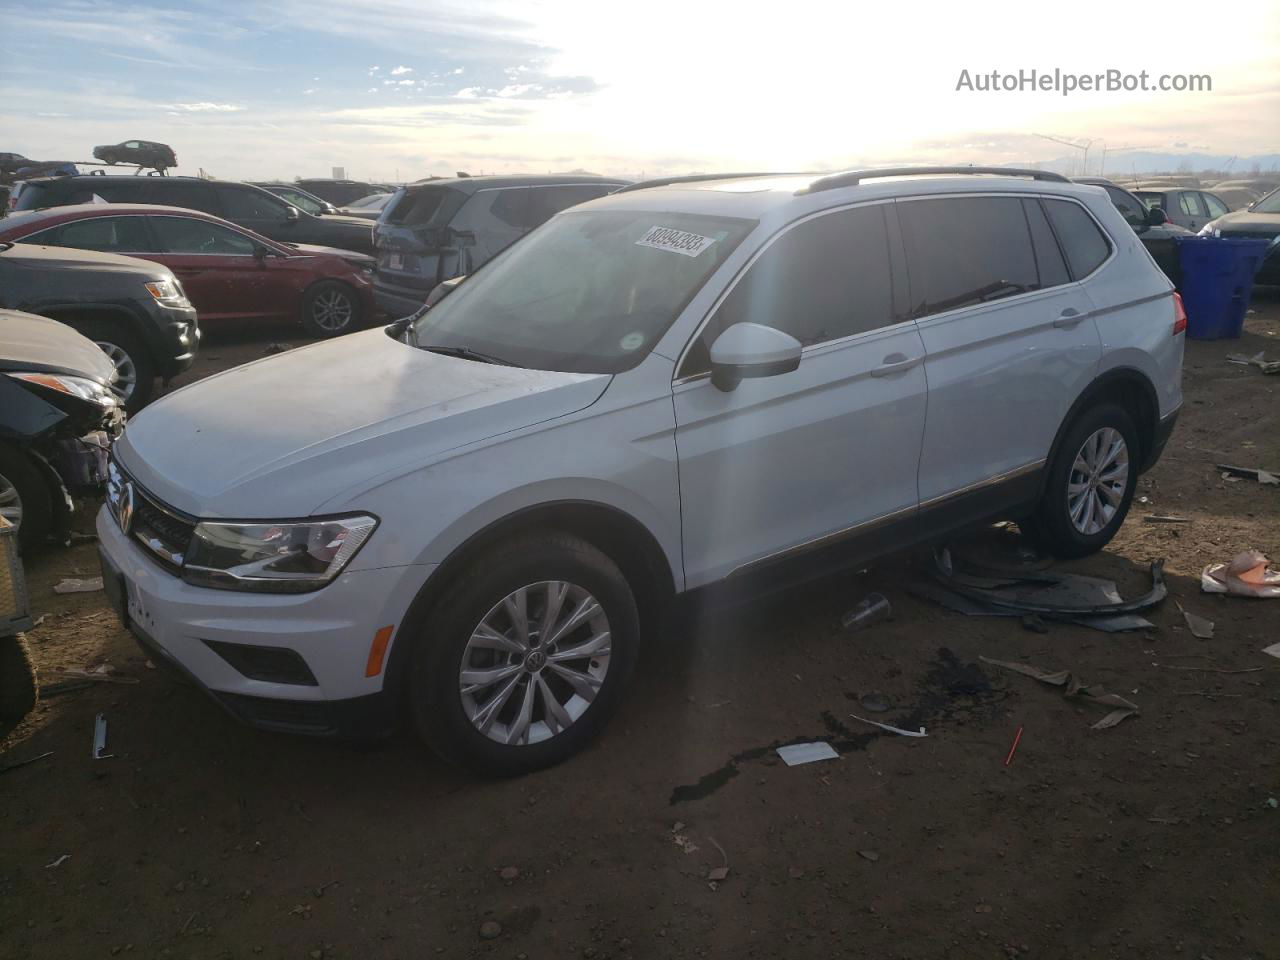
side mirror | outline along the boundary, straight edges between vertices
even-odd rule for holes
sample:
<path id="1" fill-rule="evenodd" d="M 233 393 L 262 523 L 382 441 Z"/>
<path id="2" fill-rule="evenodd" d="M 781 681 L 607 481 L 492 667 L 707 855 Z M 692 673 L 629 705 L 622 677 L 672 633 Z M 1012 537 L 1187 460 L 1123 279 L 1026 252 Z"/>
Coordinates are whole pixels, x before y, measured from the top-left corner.
<path id="1" fill-rule="evenodd" d="M 463 275 L 437 284 L 432 289 L 425 300 L 424 309 L 429 309 L 434 306 L 455 290 L 467 277 Z"/>
<path id="2" fill-rule="evenodd" d="M 1147 226 L 1160 226 L 1169 222 L 1169 218 L 1164 210 L 1158 207 L 1153 207 L 1148 210 L 1147 217 Z"/>
<path id="3" fill-rule="evenodd" d="M 712 385 L 725 392 L 733 391 L 742 380 L 769 377 L 797 370 L 801 359 L 802 345 L 797 339 L 782 331 L 756 323 L 744 322 L 732 325 L 717 337 L 710 349 Z"/>
<path id="4" fill-rule="evenodd" d="M 338 214 L 337 208 L 328 202 L 323 202 L 322 213 L 326 215 L 334 215 Z"/>
<path id="5" fill-rule="evenodd" d="M 295 207 L 289 205 L 286 209 L 285 219 L 290 222 L 295 222 L 299 220 L 300 216 L 299 210 Z"/>

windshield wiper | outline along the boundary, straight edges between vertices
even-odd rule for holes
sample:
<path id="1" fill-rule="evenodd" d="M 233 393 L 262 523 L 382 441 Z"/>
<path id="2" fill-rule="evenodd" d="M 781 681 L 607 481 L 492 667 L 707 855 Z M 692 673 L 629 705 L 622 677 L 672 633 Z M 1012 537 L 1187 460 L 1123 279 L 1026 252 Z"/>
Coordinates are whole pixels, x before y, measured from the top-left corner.
<path id="1" fill-rule="evenodd" d="M 520 367 L 520 365 L 504 359 L 477 351 L 467 347 L 453 346 L 425 346 L 421 349 L 442 355 L 475 361 L 513 367 Z"/>

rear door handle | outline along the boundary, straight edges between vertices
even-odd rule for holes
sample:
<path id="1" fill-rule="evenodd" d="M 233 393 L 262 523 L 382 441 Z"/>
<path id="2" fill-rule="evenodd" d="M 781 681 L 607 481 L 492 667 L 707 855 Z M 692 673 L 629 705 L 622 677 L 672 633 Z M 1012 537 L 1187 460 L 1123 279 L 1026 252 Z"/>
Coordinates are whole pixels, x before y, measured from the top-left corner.
<path id="1" fill-rule="evenodd" d="M 881 366 L 874 368 L 870 371 L 872 377 L 884 377 L 907 371 L 922 362 L 923 358 L 919 356 L 910 358 L 901 353 L 893 353 L 884 358 Z"/>
<path id="2" fill-rule="evenodd" d="M 1087 314 L 1082 313 L 1072 308 L 1065 308 L 1052 323 L 1053 327 L 1064 329 L 1069 329 L 1073 328 L 1086 319 Z"/>

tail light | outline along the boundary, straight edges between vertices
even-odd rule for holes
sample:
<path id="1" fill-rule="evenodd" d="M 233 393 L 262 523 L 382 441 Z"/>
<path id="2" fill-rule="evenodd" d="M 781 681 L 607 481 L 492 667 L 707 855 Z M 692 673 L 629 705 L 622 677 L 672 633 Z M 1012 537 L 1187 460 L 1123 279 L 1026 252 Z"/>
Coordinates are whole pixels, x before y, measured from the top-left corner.
<path id="1" fill-rule="evenodd" d="M 1175 310 L 1174 323 L 1172 333 L 1175 336 L 1179 334 L 1184 333 L 1187 327 L 1187 316 L 1182 299 L 1179 293 L 1175 292 L 1173 296 Z"/>

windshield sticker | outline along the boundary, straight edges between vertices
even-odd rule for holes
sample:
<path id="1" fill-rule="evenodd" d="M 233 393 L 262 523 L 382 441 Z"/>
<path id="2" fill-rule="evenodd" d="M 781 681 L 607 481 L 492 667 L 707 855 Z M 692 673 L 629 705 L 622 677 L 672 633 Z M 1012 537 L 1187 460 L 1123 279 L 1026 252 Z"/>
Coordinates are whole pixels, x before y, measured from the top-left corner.
<path id="1" fill-rule="evenodd" d="M 711 238 L 667 227 L 654 226 L 635 244 L 676 253 L 690 257 L 696 257 L 716 241 Z"/>
<path id="2" fill-rule="evenodd" d="M 630 352 L 635 350 L 642 346 L 645 338 L 642 332 L 634 331 L 623 336 L 619 343 L 620 348 L 625 351 Z"/>

